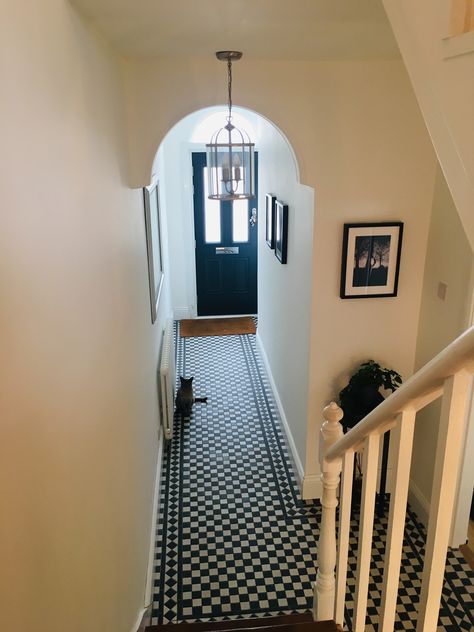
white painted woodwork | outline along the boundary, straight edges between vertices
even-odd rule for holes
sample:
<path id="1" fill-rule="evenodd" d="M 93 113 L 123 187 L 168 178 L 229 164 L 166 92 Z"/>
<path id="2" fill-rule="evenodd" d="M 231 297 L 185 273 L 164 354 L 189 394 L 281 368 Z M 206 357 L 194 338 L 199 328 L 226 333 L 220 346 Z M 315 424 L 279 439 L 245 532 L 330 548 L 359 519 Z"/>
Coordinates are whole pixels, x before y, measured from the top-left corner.
<path id="1" fill-rule="evenodd" d="M 365 441 L 363 456 L 363 480 L 360 515 L 355 597 L 354 604 L 353 632 L 364 632 L 365 626 L 371 556 L 373 533 L 373 526 L 376 488 L 380 441 L 379 435 L 375 433 L 368 436 Z"/>
<path id="2" fill-rule="evenodd" d="M 391 429 L 394 460 L 394 486 L 391 496 L 385 562 L 384 582 L 380 613 L 379 632 L 391 632 L 394 626 L 411 462 L 416 412 L 441 396 L 442 402 L 425 558 L 417 628 L 417 632 L 436 632 L 447 550 L 449 540 L 465 425 L 471 402 L 472 375 L 474 371 L 474 327 L 471 327 L 413 376 L 344 436 L 340 423 L 342 412 L 334 402 L 324 409 L 324 422 L 321 430 L 320 455 L 323 488 L 321 529 L 318 547 L 318 569 L 315 591 L 314 615 L 316 620 L 334 619 L 339 625 L 343 626 L 346 585 L 354 454 L 363 445 L 363 483 L 360 518 L 354 616 L 352 632 L 364 632 L 365 626 L 372 547 L 374 511 L 381 435 Z M 336 556 L 336 526 L 337 488 L 341 471 L 342 475 L 339 538 Z M 336 580 L 333 566 L 337 561 Z"/>
<path id="3" fill-rule="evenodd" d="M 394 476 L 395 484 L 391 495 L 390 504 L 385 562 L 384 580 L 380 614 L 379 632 L 393 632 L 394 626 L 399 580 L 405 520 L 410 473 L 410 465 L 411 461 L 416 413 L 415 409 L 406 409 L 402 414 L 398 424 L 391 432 L 391 443 L 394 454 Z"/>
<path id="4" fill-rule="evenodd" d="M 417 402 L 425 399 L 428 394 L 441 387 L 446 379 L 465 368 L 469 372 L 474 372 L 474 327 L 471 327 L 454 341 L 411 377 L 398 389 L 345 435 L 342 439 L 330 448 L 326 455 L 328 461 L 341 457 L 347 449 L 354 449 L 354 446 L 360 445 L 364 438 L 373 432 L 389 419 L 401 413 L 404 409 L 412 407 L 418 409 Z"/>
<path id="5" fill-rule="evenodd" d="M 462 370 L 446 380 L 440 420 L 437 447 L 425 557 L 417 627 L 417 632 L 436 632 L 439 609 L 454 503 L 464 424 L 470 402 L 471 374 L 467 371 Z"/>
<path id="6" fill-rule="evenodd" d="M 335 614 L 334 619 L 337 624 L 343 626 L 344 622 L 344 613 L 347 573 L 350 529 L 354 459 L 354 451 L 349 451 L 344 454 L 343 459 L 340 498 L 339 523 L 337 553 L 336 589 L 335 608 Z"/>
<path id="7" fill-rule="evenodd" d="M 314 617 L 315 621 L 332 620 L 334 616 L 335 592 L 336 542 L 336 509 L 338 504 L 337 491 L 339 484 L 342 462 L 341 458 L 328 463 L 323 456 L 331 446 L 343 436 L 343 429 L 340 421 L 343 416 L 343 412 L 334 401 L 323 409 L 324 421 L 321 428 L 320 455 L 321 477 L 323 488 L 321 501 L 322 513 L 318 546 L 318 567 L 316 581 L 314 587 Z"/>
<path id="8" fill-rule="evenodd" d="M 416 411 L 423 409 L 425 407 L 443 395 L 443 391 L 444 385 L 442 385 L 432 389 L 428 391 L 423 395 L 418 397 L 412 402 L 411 407 Z"/>
<path id="9" fill-rule="evenodd" d="M 470 511 L 474 485 L 474 389 L 471 389 L 471 400 L 470 413 L 466 420 L 463 441 L 463 454 L 460 465 L 458 491 L 455 504 L 456 508 L 453 520 L 449 544 L 451 548 L 458 548 L 466 543 L 466 534 L 468 530 L 470 522 Z"/>
<path id="10" fill-rule="evenodd" d="M 260 336 L 260 332 L 257 328 L 256 337 L 257 346 L 260 356 L 263 361 L 268 379 L 270 383 L 271 389 L 286 436 L 287 441 L 290 448 L 291 455 L 297 474 L 299 484 L 304 486 L 304 482 L 305 472 L 296 445 L 295 439 L 292 432 L 291 426 L 281 399 L 277 385 L 274 378 L 271 365 L 264 346 Z M 302 490 L 302 499 L 320 497 L 321 493 L 306 497 L 304 487 Z M 318 472 L 317 481 L 314 481 L 314 486 L 318 492 L 321 484 L 319 473 Z"/>

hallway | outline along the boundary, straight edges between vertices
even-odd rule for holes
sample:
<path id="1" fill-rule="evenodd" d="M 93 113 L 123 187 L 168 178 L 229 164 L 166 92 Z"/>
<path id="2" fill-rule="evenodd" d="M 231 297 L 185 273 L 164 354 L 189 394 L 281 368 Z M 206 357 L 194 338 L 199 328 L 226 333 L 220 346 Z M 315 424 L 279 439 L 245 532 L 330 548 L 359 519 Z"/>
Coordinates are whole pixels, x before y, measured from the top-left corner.
<path id="1" fill-rule="evenodd" d="M 155 565 L 153 611 L 153 624 L 252 616 L 264 616 L 309 611 L 312 604 L 312 583 L 315 578 L 319 503 L 307 504 L 300 500 L 289 454 L 267 377 L 256 350 L 255 335 L 190 338 L 181 338 L 177 323 L 177 375 L 194 376 L 194 396 L 209 396 L 208 404 L 195 404 L 192 416 L 183 423 L 175 417 L 174 437 L 164 454 Z M 474 576 L 458 551 L 449 551 L 439 628 L 448 631 L 473 630 Z M 422 563 L 424 533 L 413 512 L 408 511 L 399 602 L 397 609 L 396 630 L 413 630 Z M 386 519 L 376 522 L 368 611 L 368 631 L 376 623 L 382 578 Z M 348 583 L 347 614 L 351 613 L 350 593 L 354 587 L 357 521 L 353 521 Z"/>
<path id="2" fill-rule="evenodd" d="M 159 523 L 164 526 L 157 543 L 157 555 L 162 545 L 166 552 L 158 566 L 155 581 L 154 622 L 203 619 L 214 617 L 300 611 L 310 608 L 315 571 L 316 549 L 313 535 L 316 524 L 313 507 L 307 508 L 299 501 L 285 441 L 269 386 L 255 349 L 255 335 L 221 337 L 177 338 L 177 373 L 187 377 L 194 376 L 195 396 L 209 396 L 208 404 L 195 404 L 192 417 L 183 424 L 176 418 L 173 442 L 164 456 Z"/>

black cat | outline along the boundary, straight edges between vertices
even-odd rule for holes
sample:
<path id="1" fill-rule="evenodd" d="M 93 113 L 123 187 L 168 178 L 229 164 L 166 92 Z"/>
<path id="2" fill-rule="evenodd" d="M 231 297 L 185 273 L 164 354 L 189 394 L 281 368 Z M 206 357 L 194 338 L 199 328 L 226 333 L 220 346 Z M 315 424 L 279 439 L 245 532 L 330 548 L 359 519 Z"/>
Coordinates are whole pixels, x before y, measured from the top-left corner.
<path id="1" fill-rule="evenodd" d="M 188 417 L 191 415 L 193 404 L 196 402 L 207 403 L 207 397 L 195 398 L 192 385 L 193 377 L 189 378 L 180 377 L 180 386 L 178 389 L 175 400 L 176 407 L 176 411 L 182 415 L 182 417 Z"/>

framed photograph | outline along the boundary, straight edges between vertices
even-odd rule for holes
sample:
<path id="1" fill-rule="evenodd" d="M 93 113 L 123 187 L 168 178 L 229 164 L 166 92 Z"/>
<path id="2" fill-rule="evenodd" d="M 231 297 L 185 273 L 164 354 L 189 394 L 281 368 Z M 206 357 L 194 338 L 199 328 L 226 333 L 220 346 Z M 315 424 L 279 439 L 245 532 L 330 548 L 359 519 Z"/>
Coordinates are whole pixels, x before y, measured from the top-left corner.
<path id="1" fill-rule="evenodd" d="M 287 252 L 288 230 L 288 205 L 282 202 L 277 200 L 275 206 L 276 206 L 275 213 L 275 255 L 283 265 L 287 263 Z"/>
<path id="2" fill-rule="evenodd" d="M 340 298 L 348 298 L 392 297 L 397 295 L 403 228 L 403 222 L 370 223 L 344 224 L 341 276 Z"/>
<path id="3" fill-rule="evenodd" d="M 156 320 L 161 289 L 163 281 L 162 250 L 161 243 L 160 220 L 159 198 L 158 181 L 143 189 L 144 195 L 145 221 L 148 264 L 148 269 L 151 309 L 152 324 Z"/>
<path id="4" fill-rule="evenodd" d="M 272 194 L 266 194 L 265 198 L 266 204 L 266 241 L 268 245 L 271 249 L 275 249 L 275 223 L 276 197 Z"/>

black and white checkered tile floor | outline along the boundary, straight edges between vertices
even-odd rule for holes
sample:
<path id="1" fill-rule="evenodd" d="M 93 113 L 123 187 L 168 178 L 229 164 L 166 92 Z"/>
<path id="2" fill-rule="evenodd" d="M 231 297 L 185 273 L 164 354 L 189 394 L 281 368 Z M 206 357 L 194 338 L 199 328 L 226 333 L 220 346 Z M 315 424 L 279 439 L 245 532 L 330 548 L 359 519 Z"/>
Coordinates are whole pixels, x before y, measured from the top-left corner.
<path id="1" fill-rule="evenodd" d="M 177 373 L 194 377 L 195 396 L 208 395 L 208 404 L 195 404 L 192 417 L 183 421 L 176 415 L 173 441 L 165 448 L 155 560 L 153 624 L 306 612 L 311 609 L 320 508 L 318 503 L 306 504 L 300 500 L 285 440 L 269 384 L 255 346 L 255 335 L 218 337 L 177 338 Z M 474 630 L 474 576 L 458 551 L 450 551 L 448 561 L 438 630 Z M 414 630 L 423 554 L 424 533 L 414 514 L 408 511 L 396 630 Z M 376 522 L 366 630 L 376 630 L 383 564 L 386 520 Z M 347 622 L 351 615 L 354 583 L 357 515 L 354 521 L 347 596 Z"/>

